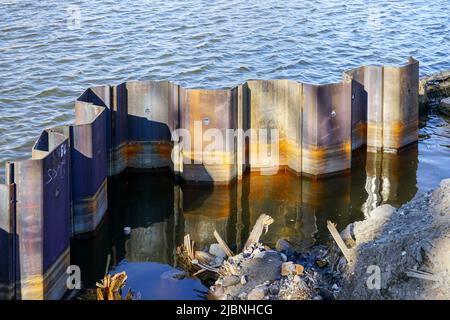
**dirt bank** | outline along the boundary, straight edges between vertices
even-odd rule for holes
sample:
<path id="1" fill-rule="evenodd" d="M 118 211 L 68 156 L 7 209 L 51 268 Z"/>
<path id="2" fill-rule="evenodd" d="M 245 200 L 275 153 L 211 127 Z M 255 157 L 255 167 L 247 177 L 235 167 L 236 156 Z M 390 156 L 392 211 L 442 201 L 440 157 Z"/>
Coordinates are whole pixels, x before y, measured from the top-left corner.
<path id="1" fill-rule="evenodd" d="M 397 210 L 389 205 L 383 205 L 373 210 L 368 219 L 350 224 L 341 234 L 348 247 L 351 254 L 351 261 L 347 264 L 342 256 L 336 273 L 340 278 L 341 291 L 337 294 L 337 299 L 450 299 L 450 178 L 441 182 L 440 187 L 433 191 L 419 194 L 412 200 Z"/>

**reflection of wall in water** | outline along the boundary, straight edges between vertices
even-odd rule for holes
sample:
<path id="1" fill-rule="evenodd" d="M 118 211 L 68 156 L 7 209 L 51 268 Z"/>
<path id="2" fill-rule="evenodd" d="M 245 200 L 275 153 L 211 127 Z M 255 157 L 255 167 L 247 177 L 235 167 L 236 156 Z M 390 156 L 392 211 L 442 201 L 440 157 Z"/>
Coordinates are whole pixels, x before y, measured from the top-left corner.
<path id="1" fill-rule="evenodd" d="M 209 244 L 216 242 L 213 233 L 215 229 L 228 244 L 233 242 L 228 233 L 228 229 L 230 217 L 235 211 L 236 202 L 235 187 L 205 186 L 194 186 L 188 185 L 183 188 L 182 195 L 182 207 L 184 222 L 184 233 L 189 234 L 196 243 L 198 247 L 202 249 Z"/>
<path id="2" fill-rule="evenodd" d="M 243 180 L 244 188 L 242 199 L 244 203 L 243 207 L 244 211 L 248 211 L 249 226 L 253 226 L 260 214 L 264 213 L 268 214 L 274 218 L 274 222 L 270 227 L 270 232 L 264 235 L 262 238 L 266 244 L 272 245 L 276 243 L 278 239 L 283 238 L 290 240 L 293 244 L 298 244 L 305 238 L 311 237 L 310 226 L 306 225 L 306 230 L 305 229 L 301 205 L 302 201 L 302 189 L 301 180 L 288 174 L 268 175 L 263 175 L 251 174 L 248 178 Z M 314 217 L 309 223 L 315 225 Z M 312 226 L 313 232 L 315 228 Z M 305 230 L 308 234 L 304 234 Z"/>
<path id="3" fill-rule="evenodd" d="M 124 258 L 130 262 L 142 262 L 149 261 L 173 264 L 173 257 L 177 241 L 175 228 L 176 224 L 175 215 L 176 211 L 176 193 L 171 176 L 166 173 L 148 174 L 138 174 L 132 173 L 121 177 L 116 183 L 112 192 L 112 206 L 114 210 L 112 223 L 117 253 L 119 260 Z M 131 227 L 131 232 L 128 236 L 124 235 L 123 227 Z"/>
<path id="4" fill-rule="evenodd" d="M 361 206 L 365 216 L 368 216 L 373 209 L 381 204 L 388 203 L 396 207 L 410 200 L 415 194 L 417 190 L 417 185 L 416 174 L 418 162 L 418 147 L 417 144 L 410 146 L 396 154 L 392 153 L 366 153 L 366 170 L 367 176 L 365 186 L 368 196 L 366 202 Z"/>
<path id="5" fill-rule="evenodd" d="M 174 244 L 172 240 L 173 226 L 167 221 L 155 223 L 146 228 L 141 227 L 132 229 L 129 238 L 125 242 L 125 259 L 130 262 L 148 262 L 146 261 L 154 262 L 167 263 L 171 264 L 173 261 Z"/>

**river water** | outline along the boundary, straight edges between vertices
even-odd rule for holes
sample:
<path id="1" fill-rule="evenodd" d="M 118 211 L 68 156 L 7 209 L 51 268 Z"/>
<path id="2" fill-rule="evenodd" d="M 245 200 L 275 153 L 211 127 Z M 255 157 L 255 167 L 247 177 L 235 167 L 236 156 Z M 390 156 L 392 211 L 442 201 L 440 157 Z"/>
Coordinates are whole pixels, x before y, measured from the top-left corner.
<path id="1" fill-rule="evenodd" d="M 421 76 L 450 68 L 450 29 L 447 0 L 427 1 L 373 1 L 367 0 L 345 1 L 241 1 L 233 0 L 203 1 L 198 0 L 176 1 L 38 1 L 0 0 L 0 181 L 3 181 L 5 160 L 28 158 L 33 144 L 43 128 L 73 122 L 73 101 L 86 88 L 93 85 L 116 84 L 129 80 L 174 80 L 187 87 L 212 88 L 230 87 L 252 78 L 269 79 L 286 78 L 315 83 L 339 82 L 343 70 L 365 64 L 404 64 L 410 54 L 419 60 Z M 450 132 L 448 118 L 431 114 L 421 117 L 420 142 L 399 155 L 366 155 L 362 151 L 353 156 L 354 166 L 351 174 L 317 181 L 282 175 L 270 177 L 249 176 L 239 185 L 227 189 L 182 185 L 176 185 L 168 174 L 125 174 L 115 179 L 109 190 L 128 195 L 111 199 L 109 215 L 96 238 L 76 242 L 73 247 L 74 260 L 83 265 L 85 285 L 91 285 L 103 274 L 108 254 L 116 271 L 128 270 L 130 286 L 146 298 L 196 298 L 198 290 L 204 289 L 198 281 L 187 279 L 173 283 L 161 276 L 175 264 L 173 249 L 185 233 L 196 234 L 198 243 L 205 245 L 211 241 L 211 230 L 218 229 L 231 245 L 238 246 L 261 211 L 274 215 L 276 221 L 265 239 L 271 245 L 280 237 L 288 238 L 301 247 L 326 241 L 325 223 L 327 219 L 335 220 L 341 228 L 351 221 L 364 218 L 371 208 L 385 201 L 398 206 L 407 201 L 418 191 L 435 187 L 441 178 L 450 177 Z M 174 206 L 174 196 L 182 194 L 182 203 Z M 123 233 L 123 226 L 131 226 L 132 232 L 127 237 Z"/>

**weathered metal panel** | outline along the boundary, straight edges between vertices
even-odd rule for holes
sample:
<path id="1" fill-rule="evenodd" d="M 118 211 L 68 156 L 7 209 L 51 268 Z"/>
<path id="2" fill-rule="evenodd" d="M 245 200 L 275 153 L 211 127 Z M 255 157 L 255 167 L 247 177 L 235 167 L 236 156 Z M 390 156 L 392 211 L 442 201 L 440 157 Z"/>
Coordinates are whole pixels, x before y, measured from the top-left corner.
<path id="1" fill-rule="evenodd" d="M 225 139 L 228 133 L 227 129 L 236 129 L 237 89 L 226 90 L 181 89 L 180 90 L 180 111 L 181 127 L 188 130 L 191 134 L 190 151 L 185 147 L 182 151 L 183 166 L 182 177 L 187 180 L 216 182 L 217 183 L 226 183 L 236 178 L 236 164 L 235 159 L 236 155 L 234 143 L 234 139 Z"/>
<path id="2" fill-rule="evenodd" d="M 290 104 L 294 104 L 290 89 L 290 81 L 286 80 L 251 80 L 247 82 L 249 92 L 250 120 L 250 126 L 254 134 L 250 138 L 250 163 L 252 171 L 258 170 L 263 174 L 275 174 L 281 168 L 287 166 L 287 129 L 288 107 Z M 279 136 L 272 136 L 272 132 L 277 132 Z"/>
<path id="3" fill-rule="evenodd" d="M 304 98 L 303 113 L 302 170 L 306 174 L 319 175 L 341 171 L 350 168 L 351 164 L 351 84 L 347 83 L 337 83 L 317 86 L 304 84 L 303 89 Z"/>
<path id="4" fill-rule="evenodd" d="M 126 83 L 123 83 L 112 87 L 111 130 L 111 143 L 109 165 L 109 176 L 118 174 L 124 170 L 127 165 L 126 150 L 128 139 L 128 135 L 127 116 L 128 112 L 127 107 L 127 94 Z"/>
<path id="5" fill-rule="evenodd" d="M 173 111 L 174 107 L 170 105 L 170 94 L 173 88 L 172 83 L 165 81 L 131 81 L 126 84 L 128 95 L 128 141 L 170 141 L 169 116 Z"/>
<path id="6" fill-rule="evenodd" d="M 132 81 L 126 83 L 128 101 L 127 99 L 128 111 L 127 119 L 128 135 L 128 144 L 126 154 L 128 167 L 141 168 L 154 168 L 169 167 L 171 163 L 171 154 L 172 148 L 171 137 L 171 133 L 178 125 L 178 86 L 166 81 Z"/>
<path id="7" fill-rule="evenodd" d="M 68 137 L 55 132 L 45 131 L 35 145 L 33 159 L 14 163 L 14 181 L 17 186 L 17 196 L 16 213 L 18 244 L 17 248 L 19 272 L 17 277 L 21 287 L 18 294 L 21 299 L 59 299 L 66 290 L 62 271 L 55 272 L 55 268 L 67 268 L 68 260 L 61 262 L 61 258 L 68 255 L 70 244 L 70 179 L 70 158 Z"/>
<path id="8" fill-rule="evenodd" d="M 419 63 L 412 59 L 408 65 L 399 68 L 393 67 L 384 67 L 383 92 L 383 150 L 394 152 L 407 145 L 418 140 L 418 101 Z"/>
<path id="9" fill-rule="evenodd" d="M 105 108 L 93 105 L 85 102 L 77 101 L 75 105 L 76 111 L 76 123 L 71 129 L 72 182 L 72 193 L 74 217 L 73 226 L 73 230 L 74 234 L 94 231 L 103 218 L 107 208 L 107 186 L 106 182 L 107 174 L 106 126 L 106 117 Z"/>
<path id="10" fill-rule="evenodd" d="M 367 92 L 365 89 L 365 73 L 366 67 L 363 66 L 350 70 L 344 72 L 343 77 L 343 82 L 350 82 L 352 87 L 351 97 L 352 101 L 351 107 L 352 121 L 351 119 L 352 129 L 352 151 L 367 143 L 367 101 L 368 97 Z"/>

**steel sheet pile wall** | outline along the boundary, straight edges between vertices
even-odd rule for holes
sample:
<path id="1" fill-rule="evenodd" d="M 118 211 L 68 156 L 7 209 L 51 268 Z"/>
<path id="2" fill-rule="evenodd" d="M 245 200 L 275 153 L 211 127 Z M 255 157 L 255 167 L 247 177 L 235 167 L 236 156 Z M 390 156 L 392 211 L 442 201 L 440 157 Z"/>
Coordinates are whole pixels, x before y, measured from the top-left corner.
<path id="1" fill-rule="evenodd" d="M 76 118 L 75 125 L 71 126 L 71 145 L 73 188 L 72 196 L 73 206 L 73 232 L 76 234 L 88 232 L 95 230 L 106 212 L 107 206 L 107 137 L 106 119 L 107 115 L 104 107 L 95 106 L 90 103 L 76 100 L 75 107 Z"/>
<path id="2" fill-rule="evenodd" d="M 400 67 L 372 66 L 364 66 L 344 72 L 344 79 L 352 81 L 354 90 L 352 97 L 359 100 L 362 94 L 362 103 L 356 104 L 352 107 L 354 117 L 352 121 L 354 125 L 353 129 L 353 148 L 362 145 L 362 135 L 357 128 L 358 119 L 364 119 L 362 113 L 364 106 L 364 102 L 367 101 L 367 109 L 366 115 L 367 119 L 367 148 L 369 152 L 395 152 L 409 144 L 418 140 L 418 100 L 419 62 L 410 57 L 407 65 Z M 363 98 L 367 94 L 367 100 Z"/>
<path id="3" fill-rule="evenodd" d="M 17 297 L 23 299 L 59 299 L 65 291 L 65 271 L 69 264 L 70 252 L 70 224 L 71 220 L 70 197 L 70 162 L 69 141 L 67 137 L 61 134 L 50 130 L 45 130 L 33 148 L 32 160 L 18 161 L 7 165 L 7 180 L 16 185 L 16 196 L 15 210 L 10 218 L 16 226 L 14 232 L 17 239 L 13 254 L 18 256 L 14 267 L 17 272 L 15 276 Z"/>
<path id="4" fill-rule="evenodd" d="M 225 90 L 208 90 L 186 89 L 181 88 L 180 91 L 180 128 L 187 129 L 190 134 L 190 143 L 184 143 L 184 148 L 181 152 L 180 161 L 183 161 L 180 171 L 181 176 L 186 180 L 197 181 L 217 182 L 218 183 L 228 182 L 236 178 L 236 156 L 234 138 L 234 132 L 232 136 L 227 136 L 231 131 L 226 132 L 228 128 L 234 130 L 236 127 L 237 89 Z M 183 139 L 188 139 L 189 137 L 183 137 Z"/>
<path id="5" fill-rule="evenodd" d="M 263 174 L 274 174 L 281 168 L 288 166 L 295 172 L 301 172 L 301 129 L 302 121 L 301 100 L 302 84 L 293 81 L 285 80 L 273 80 L 269 81 L 259 80 L 252 80 L 247 82 L 248 94 L 247 104 L 245 106 L 249 111 L 250 115 L 250 119 L 249 127 L 253 130 L 249 145 L 250 169 L 254 171 L 258 170 Z M 278 136 L 273 137 L 276 131 Z"/>
<path id="6" fill-rule="evenodd" d="M 318 175 L 327 174 L 344 170 L 350 168 L 351 164 L 351 88 L 349 84 L 344 82 L 317 86 L 313 85 L 303 85 L 303 91 L 304 103 L 303 107 L 302 154 L 302 172 L 312 175 Z"/>
<path id="7" fill-rule="evenodd" d="M 144 169 L 168 168 L 185 180 L 227 184 L 240 179 L 247 169 L 265 174 L 275 174 L 281 169 L 287 169 L 297 174 L 322 175 L 349 169 L 351 165 L 351 152 L 366 143 L 369 151 L 396 151 L 418 139 L 418 62 L 411 58 L 403 68 L 366 66 L 344 72 L 343 82 L 323 85 L 305 84 L 288 80 L 251 80 L 234 88 L 222 90 L 186 89 L 167 81 L 131 81 L 115 86 L 101 86 L 89 88 L 75 101 L 75 124 L 45 130 L 33 148 L 32 159 L 7 163 L 6 185 L 0 185 L 0 243 L 3 257 L 0 261 L 0 296 L 29 299 L 60 298 L 65 290 L 64 272 L 69 262 L 69 240 L 71 235 L 95 231 L 107 211 L 107 177 L 118 174 L 128 167 Z M 172 141 L 172 135 L 177 128 L 185 130 L 180 140 Z"/>
<path id="8" fill-rule="evenodd" d="M 176 127 L 178 123 L 178 86 L 166 81 L 132 81 L 126 83 L 127 93 L 127 139 L 128 143 L 126 152 L 127 156 L 127 167 L 138 168 L 162 168 L 171 166 L 171 152 L 172 148 L 171 137 L 171 133 Z"/>

